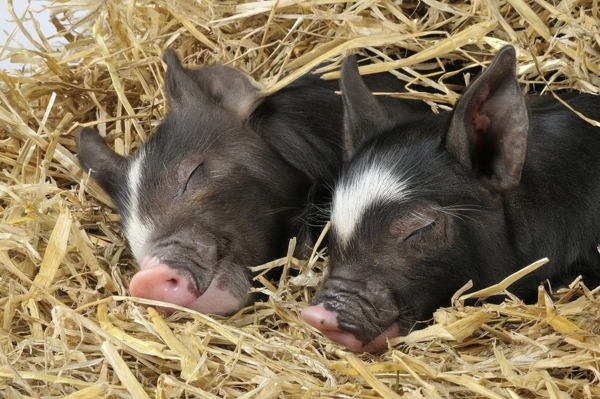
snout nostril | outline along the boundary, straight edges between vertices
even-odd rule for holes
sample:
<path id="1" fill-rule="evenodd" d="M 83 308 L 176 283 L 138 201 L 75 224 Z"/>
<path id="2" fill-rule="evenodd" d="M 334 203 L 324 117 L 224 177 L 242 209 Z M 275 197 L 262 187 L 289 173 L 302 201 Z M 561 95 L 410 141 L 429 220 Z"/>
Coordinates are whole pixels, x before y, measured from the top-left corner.
<path id="1" fill-rule="evenodd" d="M 178 286 L 179 284 L 179 279 L 175 278 L 170 278 L 172 279 L 166 280 L 166 285 L 170 286 L 174 288 Z"/>

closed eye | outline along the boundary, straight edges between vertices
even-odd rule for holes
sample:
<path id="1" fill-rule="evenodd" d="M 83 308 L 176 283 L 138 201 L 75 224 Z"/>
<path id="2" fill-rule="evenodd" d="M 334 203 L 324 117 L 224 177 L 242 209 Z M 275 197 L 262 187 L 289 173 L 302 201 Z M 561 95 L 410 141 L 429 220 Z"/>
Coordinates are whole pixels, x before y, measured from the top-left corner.
<path id="1" fill-rule="evenodd" d="M 186 192 L 190 187 L 191 189 L 190 184 L 195 176 L 199 175 L 203 168 L 204 162 L 200 162 L 190 173 L 183 189 L 183 192 Z"/>
<path id="2" fill-rule="evenodd" d="M 415 230 L 408 235 L 403 241 L 407 241 L 411 239 L 415 239 L 424 235 L 428 233 L 433 230 L 438 225 L 438 221 L 437 220 L 433 220 L 428 224 Z"/>

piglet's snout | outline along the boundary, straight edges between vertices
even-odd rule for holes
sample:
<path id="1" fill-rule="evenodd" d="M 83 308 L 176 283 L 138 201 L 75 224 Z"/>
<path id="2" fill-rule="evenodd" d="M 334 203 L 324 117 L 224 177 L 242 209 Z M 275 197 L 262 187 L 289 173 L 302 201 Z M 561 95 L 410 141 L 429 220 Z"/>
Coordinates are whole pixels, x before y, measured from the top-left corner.
<path id="1" fill-rule="evenodd" d="M 395 337 L 399 335 L 399 329 L 398 324 L 394 323 L 387 328 L 384 332 L 368 343 L 364 343 L 358 339 L 351 333 L 343 331 L 338 327 L 337 314 L 326 309 L 322 303 L 304 308 L 301 314 L 303 320 L 308 324 L 316 328 L 326 337 L 335 342 L 344 346 L 348 349 L 355 352 L 379 352 L 385 349 L 387 344 L 387 338 Z"/>
<path id="2" fill-rule="evenodd" d="M 187 306 L 196 300 L 198 296 L 192 289 L 191 283 L 174 269 L 168 265 L 161 262 L 159 258 L 155 256 L 146 256 L 142 261 L 139 272 L 135 274 L 130 283 L 130 291 L 132 296 L 142 298 L 156 300 L 170 303 L 182 306 Z M 171 308 L 161 308 L 166 314 L 171 314 L 176 311 Z"/>
<path id="3" fill-rule="evenodd" d="M 349 347 L 349 341 L 355 345 L 361 345 L 354 337 L 352 334 L 346 333 L 339 329 L 337 319 L 337 315 L 333 312 L 326 310 L 323 304 L 319 304 L 317 305 L 309 306 L 303 309 L 301 315 L 302 319 L 308 324 L 316 328 L 325 336 L 333 341 Z"/>
<path id="4" fill-rule="evenodd" d="M 157 256 L 147 256 L 142 261 L 139 272 L 133 277 L 130 283 L 130 294 L 135 297 L 156 300 L 188 308 L 203 313 L 221 315 L 229 315 L 236 312 L 246 304 L 246 298 L 233 294 L 226 280 L 226 274 L 222 278 L 218 271 L 214 273 L 205 291 L 199 293 L 193 288 L 193 284 L 173 267 L 161 262 Z M 159 309 L 169 315 L 177 311 L 171 307 L 162 307 Z"/>

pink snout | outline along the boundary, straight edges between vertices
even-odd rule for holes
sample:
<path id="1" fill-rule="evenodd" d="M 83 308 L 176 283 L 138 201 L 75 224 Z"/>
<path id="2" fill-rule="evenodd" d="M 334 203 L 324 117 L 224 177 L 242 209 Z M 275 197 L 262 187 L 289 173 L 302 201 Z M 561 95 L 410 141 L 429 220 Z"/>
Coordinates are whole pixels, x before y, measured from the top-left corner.
<path id="1" fill-rule="evenodd" d="M 399 327 L 395 322 L 381 334 L 365 345 L 352 334 L 341 330 L 338 326 L 337 315 L 330 311 L 326 310 L 322 303 L 304 308 L 301 315 L 305 322 L 319 330 L 323 335 L 331 340 L 344 346 L 348 349 L 354 352 L 379 352 L 387 348 L 387 338 L 393 337 L 399 335 Z"/>
<path id="2" fill-rule="evenodd" d="M 168 265 L 161 262 L 159 258 L 147 256 L 142 260 L 139 272 L 135 274 L 130 283 L 129 289 L 132 296 L 142 298 L 160 301 L 186 307 L 204 313 L 224 315 L 230 314 L 240 309 L 243 305 L 240 300 L 232 296 L 228 291 L 219 289 L 216 279 L 212 280 L 208 289 L 199 296 L 193 289 L 192 285 L 187 278 L 177 273 L 177 271 Z M 173 308 L 161 307 L 160 309 L 169 315 L 177 311 Z"/>
<path id="3" fill-rule="evenodd" d="M 132 296 L 142 298 L 156 300 L 179 305 L 184 307 L 197 299 L 197 295 L 190 289 L 190 284 L 188 280 L 180 275 L 173 269 L 167 265 L 160 262 L 157 257 L 151 257 L 147 256 L 143 260 L 138 273 L 134 275 L 130 283 L 130 292 Z M 174 313 L 176 309 L 168 308 L 161 308 L 165 313 L 170 314 Z"/>

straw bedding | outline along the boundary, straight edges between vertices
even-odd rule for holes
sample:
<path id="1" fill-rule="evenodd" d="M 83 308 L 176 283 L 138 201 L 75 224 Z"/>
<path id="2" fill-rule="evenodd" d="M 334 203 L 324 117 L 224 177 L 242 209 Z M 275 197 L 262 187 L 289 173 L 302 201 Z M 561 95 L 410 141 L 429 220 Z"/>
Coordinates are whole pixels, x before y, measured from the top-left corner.
<path id="1" fill-rule="evenodd" d="M 474 0 L 470 3 L 427 0 L 421 2 L 320 0 L 305 2 L 289 0 L 226 2 L 158 0 L 65 0 L 33 2 L 31 9 L 50 8 L 57 33 L 49 39 L 35 30 L 28 31 L 27 51 L 13 42 L 0 55 L 24 66 L 21 71 L 0 71 L 0 320 L 0 396 L 8 398 L 40 397 L 95 398 L 189 398 L 360 397 L 599 398 L 600 355 L 599 293 L 577 281 L 551 298 L 540 290 L 538 304 L 527 306 L 512 297 L 501 305 L 463 306 L 460 300 L 435 314 L 435 322 L 425 329 L 390 341 L 390 349 L 381 355 L 351 354 L 326 340 L 299 319 L 299 311 L 310 301 L 326 263 L 326 254 L 316 253 L 309 261 L 286 257 L 256 270 L 280 267 L 284 271 L 282 281 L 261 280 L 270 299 L 225 319 L 185 311 L 166 319 L 127 296 L 127 284 L 136 267 L 118 226 L 118 216 L 109 208 L 110 201 L 77 166 L 74 133 L 79 126 L 95 126 L 119 153 L 128 154 L 144 141 L 165 114 L 161 52 L 168 47 L 177 48 L 187 64 L 226 63 L 246 71 L 266 93 L 274 92 L 321 63 L 331 64 L 329 78 L 334 78 L 337 64 L 346 53 L 366 50 L 375 63 L 361 71 L 367 73 L 398 69 L 398 76 L 409 83 L 410 96 L 424 99 L 443 109 L 454 103 L 462 87 L 444 83 L 451 74 L 468 79 L 468 69 L 446 74 L 434 71 L 450 60 L 465 60 L 465 67 L 485 66 L 499 47 L 510 42 L 518 48 L 518 74 L 523 84 L 543 83 L 547 89 L 571 89 L 600 94 L 600 29 L 597 0 L 549 2 L 544 0 Z M 40 19 L 36 11 L 1 19 Z M 416 84 L 433 87 L 434 94 L 419 93 Z"/>

